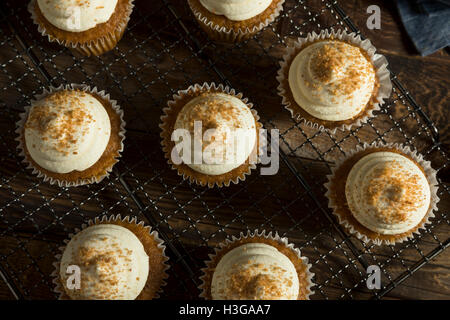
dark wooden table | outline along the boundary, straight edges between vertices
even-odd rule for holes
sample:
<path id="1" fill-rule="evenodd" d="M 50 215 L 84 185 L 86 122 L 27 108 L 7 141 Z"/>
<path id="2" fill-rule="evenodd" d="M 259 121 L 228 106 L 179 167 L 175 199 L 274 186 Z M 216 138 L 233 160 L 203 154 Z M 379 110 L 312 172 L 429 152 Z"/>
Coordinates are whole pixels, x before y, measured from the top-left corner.
<path id="1" fill-rule="evenodd" d="M 254 228 L 272 229 L 284 233 L 311 259 L 320 291 L 314 298 L 350 298 L 365 299 L 373 295 L 364 288 L 364 283 L 354 284 L 364 272 L 328 220 L 322 217 L 314 202 L 306 195 L 287 167 L 282 165 L 278 176 L 260 178 L 255 174 L 244 183 L 225 190 L 206 191 L 180 182 L 180 178 L 168 168 L 162 157 L 157 136 L 148 134 L 148 128 L 157 128 L 160 111 L 172 90 L 181 89 L 194 82 L 221 81 L 214 68 L 218 68 L 239 89 L 252 99 L 266 119 L 276 118 L 268 124 L 287 130 L 282 148 L 311 186 L 313 192 L 324 203 L 322 184 L 331 164 L 339 153 L 328 136 L 294 125 L 287 114 L 281 113 L 274 78 L 276 60 L 281 56 L 283 47 L 275 44 L 277 37 L 268 31 L 246 44 L 235 47 L 208 43 L 192 18 L 184 2 L 180 0 L 169 1 L 197 43 L 185 35 L 175 19 L 168 19 L 169 11 L 162 1 L 138 1 L 139 12 L 134 13 L 128 31 L 117 50 L 102 57 L 87 59 L 50 44 L 37 33 L 24 8 L 28 0 L 9 1 L 1 8 L 6 17 L 0 19 L 0 66 L 5 70 L 0 79 L 0 124 L 1 167 L 0 172 L 0 256 L 7 255 L 7 259 L 0 259 L 0 266 L 12 270 L 10 277 L 28 299 L 52 298 L 48 275 L 52 272 L 53 257 L 65 236 L 82 222 L 103 212 L 136 215 L 148 222 L 150 217 L 169 238 L 199 260 L 192 264 L 195 277 L 199 276 L 198 267 L 209 251 L 228 234 L 238 234 L 244 223 Z M 57 84 L 69 82 L 86 82 L 107 89 L 125 110 L 128 129 L 126 149 L 122 160 L 117 167 L 121 178 L 115 175 L 103 184 L 69 191 L 42 184 L 25 169 L 15 151 L 14 124 L 22 107 L 31 96 L 50 83 Z M 357 1 L 340 1 L 341 6 L 361 30 L 389 60 L 391 68 L 439 129 L 443 149 L 450 150 L 450 133 L 448 121 L 450 60 L 447 52 L 442 50 L 428 57 L 418 56 L 403 29 L 394 4 L 390 1 L 361 0 Z M 385 296 L 389 299 L 450 299 L 450 252 L 446 250 Z M 364 248 L 352 238 L 358 250 L 364 251 L 369 263 L 383 264 L 390 275 L 399 276 L 436 246 L 436 238 L 445 241 L 449 234 L 448 218 L 443 215 L 433 233 L 410 245 L 391 248 Z M 374 122 L 388 142 L 403 141 L 404 137 L 414 137 L 412 143 L 423 151 L 431 144 L 425 128 L 415 135 L 417 123 L 413 116 L 398 124 L 399 129 L 388 131 L 393 119 L 402 119 L 402 112 L 409 112 L 401 99 L 396 100 L 394 106 Z M 292 30 L 292 22 L 304 23 L 305 31 L 317 30 L 317 22 L 300 6 L 297 10 L 301 16 L 279 21 L 275 29 L 285 36 Z M 382 8 L 382 29 L 373 31 L 366 28 L 366 7 L 374 3 Z M 320 1 L 311 0 L 304 3 L 313 14 L 319 12 L 317 19 L 322 26 L 337 23 Z M 187 296 L 177 292 L 178 280 L 189 276 L 179 264 L 174 264 L 166 298 Z M 364 141 L 372 141 L 376 136 L 370 126 L 354 134 Z M 335 141 L 342 139 L 341 148 L 345 151 L 355 145 L 354 138 L 338 134 Z M 449 194 L 444 192 L 445 199 L 440 203 L 440 212 L 448 214 L 450 207 Z M 14 299 L 4 283 L 0 280 L 0 299 Z M 444 168 L 440 176 L 448 188 L 450 180 Z M 289 229 L 292 222 L 298 222 L 302 231 Z M 134 202 L 134 197 L 141 199 L 142 208 Z M 286 9 L 292 8 L 294 1 L 287 1 Z M 354 285 L 349 294 L 342 290 Z M 436 167 L 442 165 L 442 159 L 435 162 Z M 122 188 L 124 181 L 131 191 Z M 268 54 L 276 59 L 265 59 Z"/>

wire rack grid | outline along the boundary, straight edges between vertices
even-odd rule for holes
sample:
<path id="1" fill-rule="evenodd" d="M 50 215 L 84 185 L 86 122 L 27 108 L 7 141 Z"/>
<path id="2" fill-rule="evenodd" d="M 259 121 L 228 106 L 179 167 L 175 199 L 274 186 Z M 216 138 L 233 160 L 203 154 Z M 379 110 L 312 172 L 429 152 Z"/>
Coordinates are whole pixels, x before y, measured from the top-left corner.
<path id="1" fill-rule="evenodd" d="M 162 294 L 162 298 L 197 298 L 200 270 L 215 245 L 230 235 L 257 229 L 277 232 L 288 237 L 310 259 L 315 277 L 315 299 L 356 299 L 381 298 L 425 264 L 448 247 L 449 218 L 446 212 L 439 211 L 431 226 L 419 236 L 403 244 L 379 247 L 365 244 L 350 236 L 339 226 L 327 207 L 323 184 L 335 160 L 357 145 L 376 142 L 398 142 L 415 147 L 430 160 L 442 177 L 450 161 L 439 142 L 439 134 L 433 124 L 393 74 L 394 92 L 377 116 L 366 124 L 351 131 L 332 134 L 309 128 L 294 121 L 281 107 L 275 77 L 283 48 L 297 37 L 310 32 L 332 27 L 360 32 L 335 1 L 287 0 L 282 14 L 277 21 L 255 37 L 241 44 L 223 44 L 210 41 L 198 26 L 185 1 L 179 0 L 138 1 L 124 38 L 114 50 L 99 57 L 87 58 L 50 43 L 37 32 L 26 9 L 27 0 L 7 1 L 0 3 L 0 88 L 0 144 L 1 148 L 0 205 L 0 275 L 13 297 L 20 299 L 54 298 L 51 281 L 52 263 L 60 245 L 70 232 L 88 220 L 104 214 L 118 214 L 136 216 L 158 230 L 167 245 L 171 265 L 169 283 Z M 280 169 L 276 176 L 264 176 L 254 173 L 242 183 L 226 188 L 206 189 L 184 182 L 165 163 L 160 144 L 158 123 L 162 108 L 176 91 L 204 81 L 227 84 L 241 92 L 254 103 L 266 128 L 280 130 Z M 83 83 L 105 89 L 124 108 L 127 125 L 126 149 L 111 178 L 99 184 L 76 188 L 60 188 L 43 183 L 28 172 L 17 153 L 14 137 L 15 123 L 27 102 L 45 87 L 68 83 Z M 371 291 L 366 288 L 366 267 L 378 264 L 382 271 L 382 290 Z M 450 198 L 448 185 L 440 180 L 441 204 Z"/>

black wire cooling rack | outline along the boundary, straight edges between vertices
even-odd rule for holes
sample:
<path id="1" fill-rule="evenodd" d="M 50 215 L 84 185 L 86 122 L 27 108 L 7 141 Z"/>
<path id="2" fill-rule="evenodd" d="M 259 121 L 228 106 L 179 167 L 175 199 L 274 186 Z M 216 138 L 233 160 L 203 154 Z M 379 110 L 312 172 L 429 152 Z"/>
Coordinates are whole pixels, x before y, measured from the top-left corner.
<path id="1" fill-rule="evenodd" d="M 356 27 L 335 1 L 286 1 L 284 11 L 277 21 L 254 38 L 237 45 L 212 43 L 199 28 L 185 1 L 169 0 L 138 1 L 124 38 L 113 51 L 99 57 L 86 58 L 49 42 L 37 32 L 26 9 L 27 0 L 6 1 L 0 3 L 0 150 L 0 243 L 0 276 L 15 298 L 36 299 L 54 298 L 51 281 L 52 263 L 60 245 L 70 232 L 88 220 L 104 214 L 118 214 L 135 216 L 156 228 L 167 244 L 171 264 L 169 284 L 164 289 L 163 298 L 197 298 L 200 270 L 213 247 L 229 235 L 254 229 L 277 231 L 295 243 L 310 260 L 315 277 L 315 299 L 362 299 L 382 297 L 449 246 L 449 221 L 447 213 L 440 210 L 427 230 L 406 243 L 380 247 L 364 244 L 344 231 L 327 208 L 323 185 L 334 161 L 356 146 L 374 142 L 397 142 L 416 147 L 442 175 L 450 160 L 440 146 L 438 130 L 393 74 L 394 92 L 377 116 L 362 127 L 333 135 L 306 127 L 293 121 L 276 94 L 276 73 L 285 45 L 308 32 L 332 27 L 358 32 Z M 176 91 L 204 81 L 227 84 L 242 92 L 256 105 L 266 129 L 280 129 L 280 170 L 276 176 L 261 176 L 255 172 L 242 183 L 226 188 L 205 189 L 185 182 L 165 163 L 160 145 L 158 122 L 162 108 Z M 14 130 L 20 113 L 31 98 L 47 86 L 81 82 L 106 90 L 124 108 L 127 125 L 127 134 L 125 150 L 111 177 L 99 184 L 76 188 L 59 188 L 42 182 L 25 169 L 18 154 Z M 382 290 L 369 291 L 366 286 L 367 266 L 377 264 L 382 270 Z M 440 180 L 439 195 L 444 203 L 449 201 L 449 186 Z"/>

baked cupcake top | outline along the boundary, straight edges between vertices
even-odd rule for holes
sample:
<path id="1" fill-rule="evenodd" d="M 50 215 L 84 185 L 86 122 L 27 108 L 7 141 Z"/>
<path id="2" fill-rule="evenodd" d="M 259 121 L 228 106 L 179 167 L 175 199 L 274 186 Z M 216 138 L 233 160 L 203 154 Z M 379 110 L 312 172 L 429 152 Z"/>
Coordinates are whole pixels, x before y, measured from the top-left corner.
<path id="1" fill-rule="evenodd" d="M 299 281 L 296 269 L 290 259 L 276 248 L 270 245 L 261 243 L 248 243 L 237 247 L 226 253 L 220 260 L 216 267 L 212 278 L 211 291 L 212 300 L 296 300 L 299 295 Z"/>
<path id="2" fill-rule="evenodd" d="M 199 0 L 202 5 L 209 11 L 214 14 L 218 15 L 222 15 L 230 20 L 235 21 L 241 21 L 249 19 L 254 17 L 260 14 L 268 8 L 272 2 L 272 0 Z"/>
<path id="3" fill-rule="evenodd" d="M 54 26 L 62 30 L 72 32 L 82 32 L 93 28 L 97 25 L 108 21 L 114 12 L 117 4 L 118 0 L 37 0 L 40 10 L 46 19 Z"/>
<path id="4" fill-rule="evenodd" d="M 318 119 L 329 121 L 342 121 L 350 119 L 358 115 L 365 107 L 372 97 L 376 83 L 376 72 L 373 65 L 360 48 L 339 40 L 323 40 L 311 44 L 299 52 L 292 62 L 289 71 L 289 86 L 296 103 L 309 114 Z"/>
<path id="5" fill-rule="evenodd" d="M 370 153 L 359 160 L 351 169 L 346 182 L 345 193 L 349 209 L 354 217 L 365 227 L 377 233 L 389 235 L 400 234 L 413 228 L 419 224 L 429 209 L 430 203 L 430 187 L 427 179 L 421 168 L 413 161 L 405 156 L 398 153 L 382 151 Z"/>
<path id="6" fill-rule="evenodd" d="M 111 132 L 111 123 L 107 112 L 100 101 L 91 94 L 77 90 L 65 90 L 50 94 L 46 97 L 34 103 L 29 112 L 24 128 L 24 138 L 27 150 L 33 160 L 41 167 L 55 173 L 68 173 L 74 171 L 82 171 L 90 167 L 100 159 L 108 144 Z"/>
<path id="7" fill-rule="evenodd" d="M 60 278 L 66 292 L 72 299 L 93 300 L 133 300 L 140 294 L 146 283 L 149 271 L 149 259 L 142 244 L 133 232 L 124 227 L 111 224 L 101 224 L 88 227 L 74 236 L 67 245 L 61 258 L 60 271 Z M 80 269 L 80 289 L 67 289 L 67 282 L 69 275 L 65 272 L 70 265 L 77 265 Z"/>
<path id="8" fill-rule="evenodd" d="M 256 121 L 249 107 L 242 101 L 236 97 L 223 93 L 204 93 L 194 98 L 185 105 L 178 114 L 174 127 L 175 130 L 182 129 L 190 134 L 192 152 L 190 161 L 185 161 L 186 165 L 198 172 L 209 175 L 218 175 L 226 173 L 238 167 L 248 159 L 253 150 L 257 140 Z"/>

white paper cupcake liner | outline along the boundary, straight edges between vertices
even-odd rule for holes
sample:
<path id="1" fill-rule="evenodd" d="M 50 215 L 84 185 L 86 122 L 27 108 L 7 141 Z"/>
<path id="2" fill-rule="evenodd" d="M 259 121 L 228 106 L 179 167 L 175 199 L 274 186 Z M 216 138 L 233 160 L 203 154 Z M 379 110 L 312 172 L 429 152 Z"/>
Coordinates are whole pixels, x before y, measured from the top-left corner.
<path id="1" fill-rule="evenodd" d="M 392 90 L 392 84 L 390 78 L 390 73 L 387 67 L 388 63 L 384 56 L 376 53 L 376 49 L 368 39 L 364 40 L 360 36 L 355 33 L 347 33 L 342 30 L 335 31 L 333 29 L 329 30 L 323 30 L 318 34 L 314 32 L 310 33 L 304 38 L 298 38 L 293 45 L 288 47 L 280 63 L 280 68 L 277 74 L 277 79 L 279 83 L 278 89 L 278 93 L 282 98 L 282 103 L 287 110 L 291 113 L 292 118 L 298 121 L 303 121 L 306 125 L 316 129 L 325 130 L 335 133 L 337 129 L 343 130 L 349 130 L 354 126 L 360 126 L 367 122 L 368 119 L 374 116 L 373 113 L 380 110 L 380 106 L 390 97 Z M 353 123 L 342 125 L 332 129 L 326 129 L 323 125 L 304 118 L 295 110 L 290 99 L 286 97 L 286 93 L 292 89 L 285 87 L 286 77 L 289 73 L 290 64 L 297 54 L 300 49 L 307 44 L 320 40 L 331 39 L 345 41 L 359 47 L 365 51 L 370 59 L 376 71 L 376 76 L 378 80 L 379 86 L 377 94 L 375 98 L 376 102 L 368 106 L 367 113 L 364 117 L 354 119 Z M 297 103 L 296 107 L 301 108 Z"/>
<path id="2" fill-rule="evenodd" d="M 220 92 L 228 94 L 238 98 L 248 106 L 252 113 L 255 119 L 257 129 L 262 129 L 263 127 L 259 120 L 259 116 L 252 103 L 248 102 L 248 98 L 243 98 L 243 93 L 238 93 L 233 89 L 227 86 L 221 84 L 217 85 L 214 83 L 206 83 L 206 82 L 201 85 L 195 84 L 184 90 L 179 91 L 173 95 L 173 100 L 168 101 L 168 107 L 163 108 L 163 114 L 161 117 L 161 122 L 160 127 L 162 131 L 160 135 L 162 139 L 161 144 L 168 164 L 175 170 L 177 170 L 179 176 L 191 183 L 195 183 L 202 186 L 207 186 L 212 189 L 214 186 L 221 187 L 225 186 L 228 187 L 232 183 L 236 184 L 240 181 L 245 181 L 247 175 L 250 175 L 252 170 L 256 168 L 256 164 L 260 162 L 260 155 L 264 152 L 266 144 L 266 139 L 259 134 L 258 147 L 256 158 L 256 163 L 248 163 L 248 167 L 246 171 L 237 175 L 231 176 L 227 181 L 209 181 L 211 182 L 200 181 L 194 176 L 187 173 L 193 169 L 186 169 L 186 164 L 176 165 L 171 161 L 170 153 L 171 155 L 170 140 L 166 134 L 168 134 L 167 130 L 172 130 L 171 126 L 168 122 L 172 116 L 176 117 L 172 109 L 179 104 L 181 100 L 190 95 L 190 92 L 207 92 L 209 91 Z M 202 176 L 207 176 L 200 173 L 196 172 L 197 175 Z"/>
<path id="3" fill-rule="evenodd" d="M 192 0 L 188 0 L 188 3 L 195 17 L 200 25 L 209 36 L 214 40 L 228 42 L 238 42 L 243 41 L 251 37 L 266 27 L 273 22 L 279 16 L 283 9 L 284 0 L 279 1 L 275 10 L 272 14 L 268 16 L 265 20 L 260 22 L 259 24 L 252 27 L 239 28 L 237 31 L 232 29 L 228 29 L 224 26 L 220 26 L 216 24 L 205 16 L 200 12 L 196 10 L 192 4 Z"/>
<path id="4" fill-rule="evenodd" d="M 324 185 L 327 190 L 325 195 L 328 200 L 328 207 L 333 210 L 333 214 L 338 218 L 339 223 L 345 227 L 352 235 L 354 235 L 365 243 L 373 243 L 376 245 L 392 245 L 412 239 L 415 234 L 420 234 L 420 229 L 425 229 L 427 224 L 431 223 L 430 219 L 434 217 L 434 212 L 437 211 L 437 203 L 439 202 L 439 198 L 437 194 L 438 189 L 437 172 L 431 166 L 431 162 L 424 160 L 423 156 L 415 150 L 412 150 L 408 147 L 397 143 L 391 144 L 387 144 L 379 143 L 371 145 L 366 143 L 362 146 L 358 146 L 353 150 L 347 153 L 346 157 L 340 159 L 332 169 L 331 175 L 327 175 L 328 181 Z M 381 148 L 386 148 L 395 150 L 409 157 L 418 163 L 423 170 L 430 186 L 430 192 L 431 196 L 430 201 L 430 206 L 424 218 L 416 228 L 410 234 L 400 237 L 393 236 L 396 240 L 378 239 L 372 239 L 356 230 L 354 226 L 337 212 L 337 204 L 334 200 L 331 194 L 332 186 L 332 180 L 335 174 L 346 160 L 363 151 L 372 149 L 376 150 Z"/>
<path id="5" fill-rule="evenodd" d="M 28 10 L 30 13 L 33 21 L 37 26 L 39 31 L 43 36 L 48 38 L 49 42 L 57 42 L 58 44 L 77 51 L 87 56 L 91 56 L 92 55 L 97 56 L 113 49 L 121 39 L 125 31 L 134 7 L 133 0 L 128 0 L 129 2 L 126 9 L 126 16 L 116 27 L 113 33 L 111 33 L 102 36 L 95 40 L 92 40 L 88 42 L 75 42 L 59 39 L 49 33 L 44 26 L 39 23 L 37 15 L 35 11 L 36 0 L 31 0 L 28 6 Z"/>
<path id="6" fill-rule="evenodd" d="M 42 178 L 44 182 L 48 182 L 53 185 L 56 184 L 62 187 L 72 187 L 101 182 L 104 178 L 108 177 L 115 163 L 117 163 L 124 148 L 124 141 L 126 132 L 125 127 L 126 123 L 123 118 L 124 114 L 116 100 L 112 100 L 109 95 L 104 90 L 99 91 L 96 87 L 92 88 L 86 85 L 74 84 L 70 84 L 68 85 L 61 85 L 58 87 L 50 87 L 47 89 L 44 88 L 43 93 L 36 95 L 30 103 L 30 105 L 25 107 L 25 112 L 20 114 L 20 119 L 16 124 L 16 132 L 18 136 L 15 140 L 19 143 L 18 147 L 19 155 L 25 159 L 22 162 L 26 164 L 28 169 L 32 169 L 32 174 L 36 174 L 38 178 Z M 76 90 L 76 89 L 100 96 L 104 100 L 109 102 L 113 110 L 116 112 L 120 119 L 120 129 L 118 134 L 121 139 L 120 143 L 120 147 L 118 151 L 118 156 L 115 157 L 116 161 L 113 165 L 106 170 L 106 174 L 96 177 L 92 177 L 88 179 L 80 179 L 76 181 L 69 181 L 61 180 L 48 176 L 37 168 L 30 162 L 25 154 L 25 147 L 23 143 L 24 139 L 23 136 L 23 128 L 25 124 L 32 106 L 38 101 L 55 92 L 66 90 Z"/>
<path id="7" fill-rule="evenodd" d="M 118 215 L 104 216 L 91 220 L 86 224 L 82 224 L 80 228 L 75 228 L 74 233 L 68 234 L 68 239 L 64 240 L 65 245 L 58 248 L 60 253 L 55 256 L 55 261 L 53 264 L 54 270 L 51 275 L 52 279 L 52 282 L 55 286 L 53 290 L 58 296 L 58 300 L 70 300 L 63 287 L 60 280 L 60 262 L 66 246 L 76 234 L 90 226 L 102 223 L 112 223 L 120 221 L 129 224 L 134 224 L 148 230 L 149 235 L 157 242 L 157 248 L 161 250 L 163 258 L 164 267 L 163 271 L 164 273 L 163 280 L 159 289 L 155 294 L 154 299 L 159 298 L 164 286 L 166 286 L 168 276 L 167 272 L 170 267 L 167 262 L 170 259 L 166 256 L 165 251 L 166 247 L 163 240 L 161 240 L 157 231 L 152 231 L 150 226 L 145 226 L 143 221 L 139 222 L 136 217 L 125 216 L 123 219 L 119 213 Z"/>
<path id="8" fill-rule="evenodd" d="M 312 266 L 309 262 L 308 258 L 301 255 L 301 251 L 291 243 L 289 243 L 287 237 L 280 237 L 277 232 L 273 233 L 268 231 L 268 233 L 264 230 L 260 231 L 256 230 L 254 232 L 248 231 L 245 235 L 242 231 L 238 237 L 232 235 L 231 239 L 227 239 L 216 247 L 213 254 L 209 254 L 209 260 L 205 262 L 206 267 L 201 269 L 204 274 L 200 277 L 201 283 L 198 288 L 201 292 L 199 296 L 200 297 L 208 300 L 208 294 L 206 291 L 210 285 L 205 282 L 207 276 L 208 270 L 215 267 L 213 265 L 216 255 L 234 243 L 243 239 L 254 238 L 263 238 L 272 240 L 284 246 L 294 253 L 306 268 L 305 271 L 308 284 L 307 288 L 306 300 L 309 300 L 314 293 L 312 289 L 314 285 L 313 280 L 314 274 L 310 270 Z"/>

